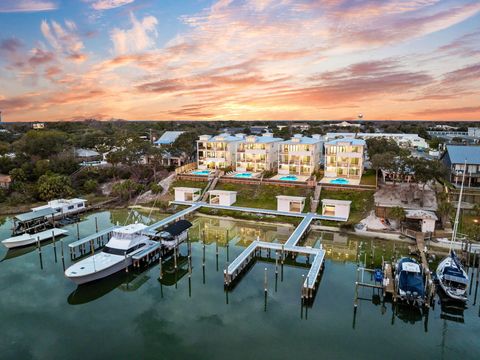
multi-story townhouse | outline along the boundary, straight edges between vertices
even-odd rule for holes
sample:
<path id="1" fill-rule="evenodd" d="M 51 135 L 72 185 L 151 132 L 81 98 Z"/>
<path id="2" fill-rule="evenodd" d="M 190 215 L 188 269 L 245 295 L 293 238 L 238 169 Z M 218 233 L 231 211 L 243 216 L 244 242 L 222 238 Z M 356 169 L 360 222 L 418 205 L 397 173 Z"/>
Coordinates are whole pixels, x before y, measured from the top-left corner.
<path id="1" fill-rule="evenodd" d="M 291 139 L 280 143 L 279 148 L 278 174 L 285 175 L 299 175 L 310 176 L 319 168 L 322 141 L 320 135 L 313 135 L 313 137 L 306 137 L 296 133 Z"/>
<path id="2" fill-rule="evenodd" d="M 251 171 L 253 172 L 272 171 L 277 169 L 278 154 L 279 144 L 284 140 L 280 138 L 276 138 L 270 133 L 265 133 L 260 136 L 251 135 L 240 141 L 236 148 L 236 171 L 239 172 Z"/>
<path id="3" fill-rule="evenodd" d="M 338 177 L 350 179 L 360 179 L 363 172 L 363 162 L 365 145 L 365 141 L 361 139 L 345 138 L 341 138 L 330 141 L 324 144 L 325 148 L 325 172 L 324 176 L 327 178 L 336 178 Z"/>
<path id="4" fill-rule="evenodd" d="M 463 175 L 466 169 L 465 178 L 465 186 L 468 187 L 480 186 L 480 146 L 446 145 L 446 150 L 441 159 L 449 171 L 450 177 L 450 181 L 458 186 L 461 184 Z"/>
<path id="5" fill-rule="evenodd" d="M 246 137 L 242 134 L 236 134 L 235 136 L 225 133 L 215 136 L 205 135 L 201 135 L 197 141 L 197 167 L 200 169 L 222 169 L 232 167 L 235 165 L 235 156 L 238 143 Z"/>

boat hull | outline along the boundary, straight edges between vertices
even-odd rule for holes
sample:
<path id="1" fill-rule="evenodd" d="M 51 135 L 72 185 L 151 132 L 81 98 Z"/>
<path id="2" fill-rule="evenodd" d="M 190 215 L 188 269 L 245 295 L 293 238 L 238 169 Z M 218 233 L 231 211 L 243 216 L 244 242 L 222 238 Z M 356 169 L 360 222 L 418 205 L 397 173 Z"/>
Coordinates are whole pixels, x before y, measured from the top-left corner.
<path id="1" fill-rule="evenodd" d="M 66 271 L 65 275 L 66 277 L 78 285 L 79 285 L 99 280 L 114 274 L 121 271 L 130 266 L 132 262 L 131 257 L 126 259 L 118 262 L 107 268 L 97 271 L 83 275 L 77 276 L 68 275 Z"/>

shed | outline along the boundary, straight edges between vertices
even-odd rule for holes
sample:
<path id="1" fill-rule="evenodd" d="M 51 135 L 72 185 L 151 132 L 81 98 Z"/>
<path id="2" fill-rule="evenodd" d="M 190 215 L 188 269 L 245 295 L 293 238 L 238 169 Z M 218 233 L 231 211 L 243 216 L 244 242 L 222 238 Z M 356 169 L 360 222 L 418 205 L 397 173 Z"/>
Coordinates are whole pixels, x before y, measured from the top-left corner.
<path id="1" fill-rule="evenodd" d="M 209 191 L 209 203 L 211 204 L 215 204 L 225 206 L 229 206 L 233 205 L 236 201 L 237 192 L 235 191 L 219 190 L 213 190 Z"/>
<path id="2" fill-rule="evenodd" d="M 176 187 L 174 188 L 175 192 L 175 201 L 182 201 L 193 202 L 199 200 L 201 193 L 202 189 L 198 188 L 182 187 Z"/>
<path id="3" fill-rule="evenodd" d="M 327 216 L 335 217 L 347 221 L 349 216 L 350 211 L 351 201 L 345 200 L 326 199 L 322 199 L 322 215 Z"/>
<path id="4" fill-rule="evenodd" d="M 305 197 L 304 197 L 280 195 L 278 196 L 277 197 L 277 209 L 278 211 L 289 212 L 301 213 L 303 211 L 305 204 Z"/>
<path id="5" fill-rule="evenodd" d="M 425 210 L 406 210 L 405 217 L 408 219 L 419 220 L 421 224 L 421 229 L 422 233 L 435 232 L 435 224 L 438 218 L 434 212 Z"/>
<path id="6" fill-rule="evenodd" d="M 10 176 L 8 175 L 0 174 L 0 188 L 3 188 L 7 189 L 9 188 L 12 181 Z"/>

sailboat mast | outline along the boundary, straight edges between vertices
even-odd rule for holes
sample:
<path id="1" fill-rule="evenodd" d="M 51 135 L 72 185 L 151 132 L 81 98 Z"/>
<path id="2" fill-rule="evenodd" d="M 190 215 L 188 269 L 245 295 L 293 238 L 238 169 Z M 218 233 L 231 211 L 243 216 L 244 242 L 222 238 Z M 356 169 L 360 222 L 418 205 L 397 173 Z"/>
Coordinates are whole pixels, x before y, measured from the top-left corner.
<path id="1" fill-rule="evenodd" d="M 456 239 L 456 238 L 458 227 L 460 212 L 463 193 L 465 177 L 466 172 L 467 168 L 467 160 L 465 159 L 463 175 L 462 176 L 462 182 L 459 197 L 454 226 L 451 239 L 450 250 L 452 250 L 453 244 L 453 243 Z"/>

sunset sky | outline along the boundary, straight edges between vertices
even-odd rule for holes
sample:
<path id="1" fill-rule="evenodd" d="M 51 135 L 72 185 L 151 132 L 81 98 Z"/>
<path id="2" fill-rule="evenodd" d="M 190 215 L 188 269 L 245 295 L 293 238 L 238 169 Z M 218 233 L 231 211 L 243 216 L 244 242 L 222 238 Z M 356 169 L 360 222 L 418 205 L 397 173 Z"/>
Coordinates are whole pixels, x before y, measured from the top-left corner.
<path id="1" fill-rule="evenodd" d="M 352 119 L 360 112 L 368 119 L 480 120 L 480 1 L 396 0 L 387 1 L 333 0 L 247 0 L 243 1 L 171 0 L 0 0 L 0 107 L 4 121 L 36 121 L 81 119 L 85 118 L 145 120 L 182 119 L 191 120 L 226 119 L 241 120 Z"/>

